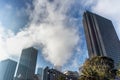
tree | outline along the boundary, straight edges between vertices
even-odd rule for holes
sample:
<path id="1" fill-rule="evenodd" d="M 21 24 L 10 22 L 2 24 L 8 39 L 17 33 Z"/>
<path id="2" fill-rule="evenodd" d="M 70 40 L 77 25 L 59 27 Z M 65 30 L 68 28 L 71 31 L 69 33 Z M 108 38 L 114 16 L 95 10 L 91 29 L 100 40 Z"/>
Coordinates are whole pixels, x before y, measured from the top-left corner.
<path id="1" fill-rule="evenodd" d="M 61 75 L 58 79 L 59 80 L 66 80 L 66 78 L 65 77 Z"/>
<path id="2" fill-rule="evenodd" d="M 85 76 L 89 78 L 91 77 L 95 79 L 96 80 L 109 80 L 115 78 L 115 75 L 113 74 L 114 68 L 114 61 L 110 58 L 101 56 L 98 56 L 94 57 L 90 59 L 86 60 L 86 62 L 84 63 L 82 72 L 83 76 L 81 77 Z M 85 79 L 79 79 L 82 80 L 87 80 Z M 90 80 L 92 79 L 87 79 Z"/>
<path id="3" fill-rule="evenodd" d="M 119 63 L 117 68 L 119 69 L 116 71 L 116 77 L 120 78 L 120 63 Z"/>
<path id="4" fill-rule="evenodd" d="M 120 77 L 120 68 L 118 71 L 117 69 L 116 76 L 119 77 Z"/>

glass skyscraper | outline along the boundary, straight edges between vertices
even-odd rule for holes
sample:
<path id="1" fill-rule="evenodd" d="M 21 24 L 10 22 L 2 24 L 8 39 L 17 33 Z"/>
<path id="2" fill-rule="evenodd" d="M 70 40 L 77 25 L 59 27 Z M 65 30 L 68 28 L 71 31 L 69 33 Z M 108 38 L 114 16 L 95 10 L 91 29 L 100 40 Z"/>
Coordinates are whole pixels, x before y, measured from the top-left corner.
<path id="1" fill-rule="evenodd" d="M 9 59 L 7 59 L 0 62 L 0 80 L 13 80 L 14 79 L 14 75 L 17 63 L 17 62 L 14 61 Z"/>
<path id="2" fill-rule="evenodd" d="M 89 56 L 90 58 L 94 56 L 106 56 L 112 58 L 114 60 L 115 64 L 119 64 L 117 63 L 120 62 L 120 42 L 117 35 L 113 25 L 111 21 L 103 17 L 96 14 L 92 13 L 88 11 L 86 11 L 83 16 L 83 22 L 86 38 L 87 44 Z"/>
<path id="3" fill-rule="evenodd" d="M 35 48 L 31 47 L 30 48 L 24 49 L 22 52 L 19 63 L 17 71 L 15 80 L 33 80 L 33 78 L 35 71 L 37 58 L 37 54 L 38 52 Z"/>
<path id="4" fill-rule="evenodd" d="M 37 73 L 39 80 L 43 80 L 43 68 L 38 68 L 37 71 Z"/>

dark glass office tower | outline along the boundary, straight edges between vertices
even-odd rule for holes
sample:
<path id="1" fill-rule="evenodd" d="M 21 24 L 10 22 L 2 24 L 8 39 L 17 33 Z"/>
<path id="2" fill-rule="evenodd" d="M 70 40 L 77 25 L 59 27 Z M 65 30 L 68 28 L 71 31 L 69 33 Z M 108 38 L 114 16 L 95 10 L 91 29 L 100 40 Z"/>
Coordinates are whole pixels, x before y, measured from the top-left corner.
<path id="1" fill-rule="evenodd" d="M 111 21 L 105 18 L 90 12 L 86 11 L 83 16 L 83 22 L 86 38 L 87 44 L 89 56 L 90 58 L 94 56 L 105 56 L 110 57 L 114 60 L 116 64 L 119 62 L 120 62 L 120 42 L 117 35 L 113 25 Z"/>
<path id="2" fill-rule="evenodd" d="M 0 62 L 0 80 L 13 80 L 16 67 L 17 63 L 17 62 L 14 61 L 9 59 L 7 59 Z"/>
<path id="3" fill-rule="evenodd" d="M 37 58 L 37 54 L 38 52 L 35 48 L 31 47 L 30 48 L 24 49 L 22 52 L 19 63 L 18 68 L 16 75 L 16 76 L 15 80 L 33 80 L 33 78 L 35 71 Z"/>

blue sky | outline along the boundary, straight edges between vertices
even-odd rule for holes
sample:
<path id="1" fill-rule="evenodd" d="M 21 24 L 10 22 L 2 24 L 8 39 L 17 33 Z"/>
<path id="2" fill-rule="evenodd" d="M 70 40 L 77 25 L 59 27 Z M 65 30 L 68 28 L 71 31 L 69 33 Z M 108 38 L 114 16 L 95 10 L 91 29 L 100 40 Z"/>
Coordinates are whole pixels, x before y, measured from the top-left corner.
<path id="1" fill-rule="evenodd" d="M 36 47 L 39 51 L 39 53 L 37 63 L 37 67 L 47 67 L 45 66 L 53 67 L 53 64 L 63 66 L 63 71 L 65 70 L 69 70 L 78 71 L 78 69 L 84 62 L 86 58 L 88 58 L 86 43 L 85 38 L 84 31 L 82 23 L 82 17 L 84 10 L 88 10 L 103 16 L 113 21 L 115 28 L 119 38 L 120 36 L 120 14 L 119 16 L 120 11 L 118 11 L 120 8 L 118 3 L 120 2 L 119 0 L 111 0 L 111 2 L 108 1 L 110 0 L 88 0 L 90 1 L 82 0 L 70 0 L 72 1 L 66 0 L 60 0 L 62 1 L 56 0 L 38 0 L 34 1 L 30 0 L 0 0 L 0 52 L 1 50 L 0 55 L 1 55 L 0 60 L 5 60 L 3 59 L 9 58 L 13 59 L 17 61 L 19 59 L 22 49 L 25 48 L 32 46 Z"/>
<path id="2" fill-rule="evenodd" d="M 0 20 L 3 26 L 7 29 L 11 29 L 13 31 L 17 32 L 20 28 L 24 27 L 25 23 L 26 25 L 28 21 L 28 16 L 25 12 L 24 8 L 27 8 L 26 3 L 27 2 L 31 3 L 29 1 L 31 0 L 26 0 L 28 1 L 24 0 L 19 1 L 13 0 L 1 0 L 0 3 Z"/>

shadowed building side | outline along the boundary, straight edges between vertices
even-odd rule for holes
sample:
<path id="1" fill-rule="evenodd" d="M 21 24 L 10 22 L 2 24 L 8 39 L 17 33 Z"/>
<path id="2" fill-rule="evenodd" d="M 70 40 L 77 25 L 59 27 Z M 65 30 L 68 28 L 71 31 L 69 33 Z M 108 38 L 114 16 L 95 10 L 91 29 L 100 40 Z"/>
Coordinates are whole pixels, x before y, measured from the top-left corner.
<path id="1" fill-rule="evenodd" d="M 75 76 L 74 76 L 73 72 L 72 75 L 68 75 L 64 74 L 61 72 L 55 69 L 49 69 L 49 67 L 46 67 L 44 70 L 43 80 L 77 80 L 79 79 Z"/>
<path id="2" fill-rule="evenodd" d="M 9 59 L 7 59 L 0 62 L 0 80 L 13 80 L 16 67 L 17 63 L 17 62 L 14 61 Z"/>
<path id="3" fill-rule="evenodd" d="M 91 58 L 95 56 L 106 56 L 112 58 L 114 60 L 115 64 L 119 64 L 117 63 L 120 62 L 120 45 L 119 45 L 120 43 L 117 35 L 113 25 L 111 21 L 105 18 L 90 12 L 86 11 L 83 16 L 83 22 L 85 33 L 86 39 L 88 50 L 89 57 Z"/>
<path id="4" fill-rule="evenodd" d="M 18 68 L 16 75 L 16 76 L 15 80 L 33 80 L 33 78 L 35 71 L 37 58 L 37 54 L 38 52 L 35 48 L 31 47 L 30 48 L 24 49 L 22 52 L 19 63 Z"/>

